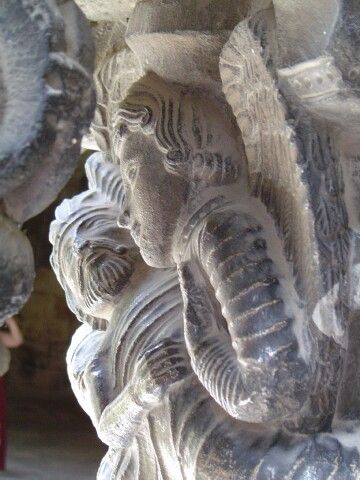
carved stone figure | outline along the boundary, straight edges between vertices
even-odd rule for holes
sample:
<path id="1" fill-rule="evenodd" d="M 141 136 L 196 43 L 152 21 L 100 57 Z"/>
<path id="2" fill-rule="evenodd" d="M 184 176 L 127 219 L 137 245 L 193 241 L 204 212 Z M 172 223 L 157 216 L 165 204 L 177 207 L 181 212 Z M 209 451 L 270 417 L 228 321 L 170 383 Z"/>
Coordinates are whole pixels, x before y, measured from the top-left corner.
<path id="1" fill-rule="evenodd" d="M 315 462 L 311 459 L 315 451 L 326 449 L 331 458 L 342 453 L 344 461 L 339 463 L 339 472 L 344 475 L 350 472 L 348 466 L 351 462 L 357 472 L 355 452 L 344 450 L 333 437 L 327 436 L 315 440 L 278 434 L 275 429 L 266 429 L 232 419 L 218 406 L 191 371 L 184 344 L 182 318 L 182 302 L 175 272 L 151 269 L 142 262 L 125 231 L 116 228 L 117 202 L 121 201 L 123 195 L 122 186 L 115 165 L 107 164 L 98 153 L 87 161 L 89 190 L 62 204 L 56 211 L 57 219 L 51 226 L 51 239 L 54 245 L 52 264 L 66 292 L 69 305 L 85 323 L 75 334 L 67 355 L 68 369 L 73 389 L 81 405 L 91 417 L 100 437 L 110 448 L 98 472 L 98 479 L 121 478 L 171 479 L 212 478 L 239 478 L 243 475 L 259 475 L 253 478 L 270 478 L 274 471 L 283 478 L 294 468 L 293 454 L 300 464 L 294 471 L 305 474 L 309 468 L 320 473 L 329 463 L 320 456 Z M 278 454 L 286 449 L 292 452 L 291 458 L 281 459 Z M 120 286 L 115 292 L 110 286 Z"/>
<path id="2" fill-rule="evenodd" d="M 231 88 L 238 88 L 238 97 L 231 102 L 242 130 L 247 159 L 236 145 L 236 137 L 215 101 L 210 104 L 205 92 L 165 82 L 157 76 L 149 74 L 131 88 L 128 96 L 120 106 L 114 141 L 114 147 L 127 188 L 127 206 L 120 223 L 130 228 L 146 262 L 158 268 L 177 264 L 181 275 L 185 308 L 185 338 L 195 373 L 212 396 L 230 415 L 241 420 L 279 428 L 283 431 L 310 433 L 329 430 L 333 418 L 339 391 L 345 332 L 332 329 L 322 332 L 310 315 L 330 288 L 322 277 L 338 278 L 327 271 L 340 265 L 334 261 L 326 268 L 316 263 L 321 254 L 311 212 L 300 210 L 312 199 L 307 193 L 308 186 L 297 163 L 297 152 L 281 105 L 270 81 L 266 91 L 244 101 L 243 111 L 241 97 L 245 74 L 257 81 L 266 75 L 265 63 L 251 61 L 251 37 L 238 40 L 237 51 L 245 46 L 250 54 L 242 70 L 222 64 L 233 74 Z M 269 110 L 277 122 L 255 136 L 266 115 L 261 116 L 261 108 Z M 228 51 L 236 57 L 234 39 L 238 34 L 239 26 L 224 50 L 224 63 Z M 290 177 L 285 181 L 276 170 L 276 162 L 289 161 L 285 171 Z M 291 236 L 298 232 L 303 242 L 300 252 Z M 246 188 L 246 160 L 249 166 L 251 191 Z M 267 215 L 262 205 L 250 194 L 256 193 L 273 216 Z M 155 228 L 155 219 L 161 217 L 162 229 Z M 289 227 L 289 210 L 294 218 Z M 343 235 L 347 235 L 347 226 L 343 225 Z M 293 261 L 293 273 L 287 260 Z M 359 444 L 353 439 L 353 448 Z"/>
<path id="3" fill-rule="evenodd" d="M 30 295 L 34 273 L 32 256 L 26 238 L 18 228 L 23 222 L 38 214 L 51 203 L 73 173 L 80 151 L 81 138 L 90 124 L 95 106 L 95 97 L 91 77 L 93 66 L 93 46 L 89 29 L 85 17 L 72 1 L 24 0 L 3 0 L 0 4 L 0 193 L 1 234 L 1 240 L 8 238 L 10 228 L 14 243 L 0 242 L 0 258 L 4 258 L 9 265 L 1 271 L 0 302 L 0 322 L 7 316 L 16 314 Z M 14 256 L 16 248 L 20 255 Z"/>
<path id="4" fill-rule="evenodd" d="M 146 0 L 135 3 L 124 39 L 132 51 L 121 45 L 121 56 L 104 53 L 95 77 L 101 96 L 93 128 L 100 148 L 110 153 L 114 166 L 99 165 L 97 181 L 90 184 L 90 190 L 59 208 L 52 232 L 54 247 L 53 263 L 73 310 L 93 327 L 84 326 L 75 336 L 67 358 L 74 390 L 110 450 L 99 471 L 99 478 L 210 479 L 360 479 L 359 381 L 353 382 L 358 367 L 358 194 L 359 110 L 357 65 L 359 12 L 355 1 L 271 0 L 248 2 L 205 2 Z M 131 277 L 122 271 L 124 232 L 115 228 L 116 213 L 121 227 L 128 228 L 148 268 L 137 257 Z M 164 307 L 176 301 L 177 317 L 158 322 L 156 297 Z M 105 199 L 107 186 L 119 184 L 121 172 L 125 191 Z M 161 283 L 168 274 L 174 283 L 174 298 L 166 297 Z M 154 395 L 154 380 L 159 372 L 168 379 Z M 176 265 L 180 281 L 182 302 L 173 270 Z M 104 229 L 100 217 L 108 218 L 113 227 Z M 137 304 L 142 307 L 135 319 L 132 310 Z M 152 340 L 139 345 L 138 338 Z"/>
<path id="5" fill-rule="evenodd" d="M 129 227 L 145 261 L 154 267 L 167 267 L 176 264 L 196 278 L 199 289 L 202 284 L 207 319 L 199 331 L 196 320 L 185 317 L 185 332 L 194 369 L 204 385 L 229 414 L 244 421 L 270 421 L 293 418 L 301 409 L 311 383 L 311 365 L 305 355 L 312 354 L 304 348 L 305 341 L 310 344 L 306 330 L 306 321 L 297 305 L 297 299 L 291 276 L 281 255 L 281 247 L 274 228 L 260 203 L 250 197 L 246 190 L 244 157 L 237 147 L 236 132 L 231 120 L 222 114 L 221 106 L 209 102 L 205 95 L 180 86 L 166 84 L 158 77 L 149 74 L 131 88 L 129 95 L 120 107 L 115 146 L 127 191 L 128 206 L 120 219 L 123 226 Z M 205 353 L 214 349 L 222 351 L 227 361 L 223 363 L 224 373 Z M 207 281 L 214 291 L 214 300 L 209 298 Z M 228 398 L 228 381 L 232 386 L 232 396 Z M 159 229 L 156 222 L 160 214 L 162 221 Z M 298 325 L 297 332 L 292 327 L 293 322 Z M 250 287 L 256 285 L 255 293 Z"/>
<path id="6" fill-rule="evenodd" d="M 170 454 L 170 446 L 164 452 L 155 440 L 166 441 L 167 435 L 152 424 L 159 420 L 170 433 L 169 400 L 163 400 L 171 386 L 186 376 L 189 364 L 182 338 L 182 301 L 176 271 L 155 271 L 144 264 L 128 232 L 118 228 L 116 223 L 118 204 L 124 195 L 118 170 L 113 164 L 103 161 L 101 153 L 91 157 L 87 163 L 89 190 L 63 203 L 56 211 L 56 218 L 51 227 L 51 240 L 54 245 L 52 264 L 65 291 L 69 306 L 85 324 L 75 334 L 67 356 L 70 380 L 79 402 L 90 416 L 101 438 L 111 447 L 100 468 L 98 478 L 157 478 L 161 469 L 166 468 L 170 478 L 171 466 L 166 459 Z"/>
<path id="7" fill-rule="evenodd" d="M 353 31 L 359 23 L 359 11 L 354 2 L 335 2 L 290 2 L 274 1 L 254 14 L 249 22 L 244 22 L 236 28 L 223 52 L 220 65 L 226 97 L 232 106 L 244 139 L 250 169 L 253 173 L 252 188 L 262 199 L 277 221 L 286 228 L 285 239 L 291 240 L 288 258 L 293 262 L 295 275 L 304 279 L 297 284 L 304 305 L 319 331 L 317 342 L 319 362 L 335 366 L 332 376 L 348 375 L 349 360 L 342 368 L 343 358 L 352 357 L 359 348 L 350 346 L 357 333 L 352 317 L 356 316 L 357 264 L 356 255 L 358 230 L 356 209 L 358 188 L 356 179 L 360 106 L 357 86 L 356 67 L 358 60 L 358 43 Z M 331 411 L 337 410 L 337 422 L 349 415 L 341 404 L 345 401 L 349 407 L 349 391 L 329 391 Z M 278 161 L 288 158 L 286 173 L 293 172 L 292 177 L 271 172 L 275 165 L 273 151 L 275 147 L 283 152 Z M 282 113 L 273 78 L 277 80 L 288 105 L 287 112 Z M 268 105 L 268 112 L 278 111 L 279 126 L 258 107 Z M 293 195 L 295 179 L 302 177 L 302 194 Z M 258 77 L 264 79 L 256 98 L 250 94 L 257 86 Z M 246 124 L 251 110 L 252 116 L 250 128 Z M 283 129 L 285 114 L 292 120 L 287 119 L 287 127 Z M 251 98 L 249 106 L 242 98 Z M 287 208 L 299 215 L 286 213 Z M 350 403 L 359 404 L 353 396 Z M 244 96 L 244 84 L 249 94 Z M 288 188 L 290 177 L 293 188 Z M 282 214 L 288 218 L 282 222 Z M 298 266 L 303 264 L 303 273 Z"/>

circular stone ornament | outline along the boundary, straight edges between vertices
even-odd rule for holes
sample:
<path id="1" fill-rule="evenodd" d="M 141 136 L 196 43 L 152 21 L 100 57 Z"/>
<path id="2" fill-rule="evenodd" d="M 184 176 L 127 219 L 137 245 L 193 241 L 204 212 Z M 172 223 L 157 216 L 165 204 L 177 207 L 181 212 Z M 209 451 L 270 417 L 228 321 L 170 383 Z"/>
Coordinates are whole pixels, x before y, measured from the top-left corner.
<path id="1" fill-rule="evenodd" d="M 92 78 L 94 51 L 90 31 L 85 18 L 77 6 L 69 0 L 55 2 L 50 0 L 0 0 L 0 194 L 8 216 L 21 223 L 39 213 L 51 203 L 70 177 L 79 158 L 81 139 L 88 129 L 94 113 L 95 99 Z"/>

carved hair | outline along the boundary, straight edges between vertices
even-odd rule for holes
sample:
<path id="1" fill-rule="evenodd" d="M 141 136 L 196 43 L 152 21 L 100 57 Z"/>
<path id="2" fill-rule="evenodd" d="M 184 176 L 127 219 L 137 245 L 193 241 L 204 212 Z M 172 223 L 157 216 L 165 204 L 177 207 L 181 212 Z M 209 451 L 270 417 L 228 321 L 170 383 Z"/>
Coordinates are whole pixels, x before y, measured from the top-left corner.
<path id="1" fill-rule="evenodd" d="M 119 105 L 114 123 L 115 127 L 114 139 L 115 144 L 123 138 L 128 131 L 134 132 L 140 130 L 147 135 L 154 135 L 159 148 L 165 155 L 165 168 L 173 173 L 198 182 L 203 181 L 209 185 L 219 185 L 233 183 L 238 179 L 242 158 L 238 140 L 238 131 L 233 121 L 232 113 L 227 111 L 225 104 L 200 92 L 178 84 L 167 83 L 154 73 L 149 73 L 144 77 L 132 85 L 126 98 Z"/>
<path id="2" fill-rule="evenodd" d="M 56 208 L 55 215 L 55 220 L 51 223 L 50 228 L 49 239 L 53 246 L 51 257 L 54 270 L 59 277 L 59 281 L 63 285 L 61 268 L 60 267 L 61 261 L 60 248 L 67 235 L 72 230 L 78 232 L 83 228 L 88 228 L 91 224 L 115 226 L 117 217 L 119 213 L 118 206 L 122 204 L 124 194 L 123 185 L 117 167 L 112 163 L 104 161 L 102 154 L 96 153 L 87 160 L 85 167 L 89 185 L 88 190 L 70 199 L 66 199 Z"/>
<path id="3" fill-rule="evenodd" d="M 124 194 L 122 183 L 117 166 L 103 160 L 102 154 L 94 154 L 88 160 L 85 167 L 90 189 L 70 199 L 65 199 L 55 212 L 55 219 L 51 224 L 49 238 L 53 246 L 53 250 L 50 258 L 51 264 L 61 285 L 67 293 L 68 304 L 72 311 L 83 321 L 93 324 L 99 321 L 81 311 L 72 297 L 66 276 L 66 271 L 69 261 L 69 255 L 73 255 L 78 248 L 79 252 L 86 247 L 86 241 L 81 242 L 81 230 L 86 231 L 95 225 L 97 230 L 101 227 L 108 228 L 114 228 L 119 211 L 119 207 L 122 203 Z M 88 287 L 93 289 L 94 296 L 105 297 L 111 295 L 110 288 L 100 284 L 88 274 Z M 111 272 L 116 272 L 116 266 L 112 266 Z"/>

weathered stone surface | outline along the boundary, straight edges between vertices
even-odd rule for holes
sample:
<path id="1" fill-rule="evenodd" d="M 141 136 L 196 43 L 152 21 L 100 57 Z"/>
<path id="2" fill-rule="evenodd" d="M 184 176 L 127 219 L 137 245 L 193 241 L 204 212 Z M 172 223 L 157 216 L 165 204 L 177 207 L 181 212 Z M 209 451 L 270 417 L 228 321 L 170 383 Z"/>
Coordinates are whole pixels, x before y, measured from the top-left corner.
<path id="1" fill-rule="evenodd" d="M 20 223 L 42 211 L 56 196 L 73 172 L 79 155 L 81 138 L 90 123 L 93 114 L 94 100 L 91 77 L 93 57 L 91 37 L 84 18 L 72 2 L 61 2 L 60 6 L 43 0 L 26 2 L 13 0 L 2 3 L 0 12 L 1 28 L 1 81 L 2 111 L 0 123 L 0 166 L 1 170 L 0 191 L 7 215 Z"/>
<path id="2" fill-rule="evenodd" d="M 219 71 L 218 65 L 220 52 L 230 32 L 243 17 L 247 9 L 247 2 L 240 2 L 232 0 L 227 0 L 220 2 L 209 0 L 200 3 L 189 0 L 184 0 L 171 2 L 153 0 L 137 2 L 127 28 L 126 35 L 127 43 L 138 58 L 144 70 L 155 72 L 166 80 L 218 90 L 220 86 Z"/>
<path id="3" fill-rule="evenodd" d="M 92 1 L 84 0 L 74 0 L 89 20 L 97 22 L 102 21 L 121 22 L 126 24 L 136 3 L 137 0 L 90 0 Z"/>
<path id="4" fill-rule="evenodd" d="M 4 218 L 1 223 L 0 257 L 4 259 L 12 258 L 14 273 L 8 265 L 1 275 L 4 282 L 0 294 L 1 310 L 0 317 L 9 314 L 16 314 L 29 296 L 34 272 L 28 242 L 17 227 L 12 228 L 17 231 L 18 255 L 5 240 L 8 235 L 8 224 L 14 222 L 18 225 L 39 213 L 52 202 L 73 173 L 79 156 L 81 139 L 88 128 L 95 108 L 95 95 L 92 80 L 94 53 L 90 31 L 85 18 L 76 5 L 70 0 L 56 2 L 45 0 L 5 0 L 0 3 L 0 192 L 1 212 Z"/>
<path id="5" fill-rule="evenodd" d="M 147 266 L 160 270 L 177 268 L 184 308 L 175 345 L 145 350 L 136 329 L 152 329 L 152 318 L 125 314 L 138 304 L 140 292 L 127 296 L 126 283 L 118 298 L 122 315 L 112 314 L 109 326 L 92 322 L 75 337 L 68 357 L 74 389 L 110 451 L 99 472 L 99 478 L 259 479 L 357 479 L 360 475 L 359 379 L 357 374 L 359 299 L 359 145 L 360 106 L 358 79 L 360 10 L 356 3 L 337 0 L 281 0 L 246 2 L 208 2 L 145 0 L 136 3 L 124 38 L 131 51 L 118 49 L 137 60 L 144 75 L 129 86 L 120 67 L 134 64 L 114 61 L 115 55 L 103 56 L 96 85 L 102 97 L 96 118 L 98 145 L 119 168 L 124 190 L 118 203 L 119 227 L 128 228 Z M 105 249 L 104 230 L 95 219 L 72 234 L 69 225 L 62 228 L 56 241 L 73 244 L 54 267 L 67 273 L 60 279 L 74 309 L 86 306 L 88 315 L 97 316 L 88 306 L 101 305 L 102 318 L 110 319 L 104 304 L 110 299 L 105 287 L 121 285 L 115 252 L 116 234 L 113 227 L 107 232 L 111 261 L 93 250 Z M 184 368 L 183 377 L 176 375 L 163 397 L 153 392 L 154 369 L 166 376 L 179 362 Z M 60 218 L 68 209 L 62 204 L 56 221 L 70 224 L 84 209 L 72 201 L 71 217 Z M 166 331 L 174 341 L 170 319 L 155 329 L 158 340 Z M 108 378 L 116 377 L 117 395 L 109 398 Z M 151 441 L 143 432 L 145 418 L 152 434 Z M 107 181 L 112 177 L 105 166 L 99 168 Z M 142 448 L 147 448 L 144 471 L 141 467 Z M 96 271 L 86 270 L 95 257 L 97 261 Z M 137 398 L 139 384 L 148 394 Z M 93 198 L 92 187 L 82 198 Z M 170 459 L 174 469 L 166 469 L 166 459 Z M 151 459 L 155 448 L 157 461 Z"/>

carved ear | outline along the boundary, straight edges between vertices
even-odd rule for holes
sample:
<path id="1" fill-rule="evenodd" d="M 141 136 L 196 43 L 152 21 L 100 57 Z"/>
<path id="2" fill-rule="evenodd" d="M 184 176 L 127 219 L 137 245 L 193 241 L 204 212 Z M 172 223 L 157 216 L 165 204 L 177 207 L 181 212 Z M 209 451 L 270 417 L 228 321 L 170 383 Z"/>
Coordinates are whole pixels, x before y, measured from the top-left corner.
<path id="1" fill-rule="evenodd" d="M 122 180 L 120 174 L 119 166 L 108 161 L 104 154 L 99 152 L 90 156 L 86 163 L 85 168 L 89 186 L 89 190 L 95 190 L 104 196 L 104 201 L 117 205 L 121 205 L 124 195 L 124 190 Z"/>
<path id="2" fill-rule="evenodd" d="M 85 191 L 69 199 L 65 199 L 57 207 L 55 211 L 55 220 L 50 224 L 49 240 L 54 246 L 59 235 L 63 235 L 61 224 L 69 224 L 74 221 L 79 216 L 89 213 L 89 209 L 100 208 L 115 210 L 123 203 L 124 191 L 122 181 L 120 175 L 119 166 L 112 163 L 106 159 L 106 155 L 100 152 L 96 152 L 88 158 L 85 167 L 89 188 Z"/>

